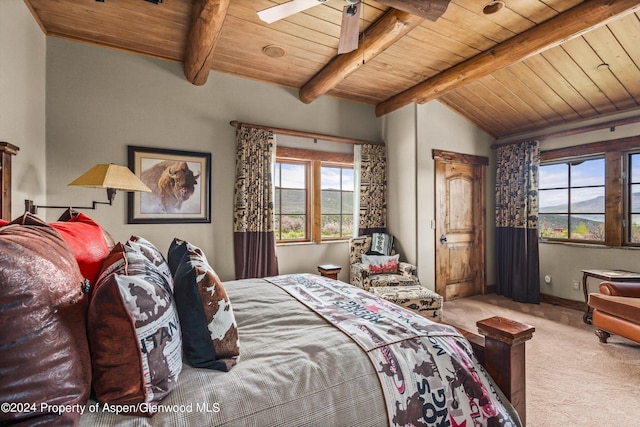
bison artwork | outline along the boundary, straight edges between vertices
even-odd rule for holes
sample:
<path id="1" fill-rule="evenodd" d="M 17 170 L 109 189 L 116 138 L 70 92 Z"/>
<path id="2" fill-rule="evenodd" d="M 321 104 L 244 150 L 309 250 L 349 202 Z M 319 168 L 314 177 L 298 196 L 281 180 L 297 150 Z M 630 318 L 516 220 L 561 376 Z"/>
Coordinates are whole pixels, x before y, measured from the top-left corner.
<path id="1" fill-rule="evenodd" d="M 151 189 L 151 193 L 142 194 L 142 209 L 143 213 L 194 213 L 183 211 L 183 203 L 187 201 L 194 193 L 200 173 L 194 175 L 193 171 L 189 169 L 188 163 L 181 161 L 162 161 L 142 171 L 141 176 L 141 180 Z"/>

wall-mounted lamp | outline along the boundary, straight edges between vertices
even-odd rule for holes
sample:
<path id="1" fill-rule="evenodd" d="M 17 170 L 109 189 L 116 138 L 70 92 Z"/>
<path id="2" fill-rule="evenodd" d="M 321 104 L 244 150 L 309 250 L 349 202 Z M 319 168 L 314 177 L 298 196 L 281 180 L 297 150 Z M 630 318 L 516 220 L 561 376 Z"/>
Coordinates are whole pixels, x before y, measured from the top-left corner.
<path id="1" fill-rule="evenodd" d="M 103 202 L 93 201 L 92 207 L 73 207 L 76 209 L 96 209 L 98 204 L 105 204 L 112 205 L 117 190 L 130 191 L 152 192 L 135 174 L 134 175 L 128 167 L 111 164 L 98 164 L 67 185 L 95 188 L 102 188 L 107 190 L 108 202 Z M 34 204 L 32 200 L 25 200 L 25 210 L 33 214 L 37 214 L 38 208 L 56 208 L 65 209 L 72 206 L 39 206 Z"/>

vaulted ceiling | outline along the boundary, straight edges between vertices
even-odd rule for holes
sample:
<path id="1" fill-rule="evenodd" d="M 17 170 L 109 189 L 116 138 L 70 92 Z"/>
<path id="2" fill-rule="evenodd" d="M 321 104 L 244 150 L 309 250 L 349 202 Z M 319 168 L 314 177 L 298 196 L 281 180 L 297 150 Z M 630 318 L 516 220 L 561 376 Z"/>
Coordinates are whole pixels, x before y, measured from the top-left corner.
<path id="1" fill-rule="evenodd" d="M 282 0 L 158 0 L 74 0 L 24 0 L 46 35 L 77 40 L 184 63 L 185 78 L 197 85 L 205 84 L 211 70 L 297 89 L 302 102 L 309 103 L 321 96 L 332 96 L 373 105 L 379 117 L 412 102 L 420 103 L 437 99 L 498 139 L 553 126 L 640 108 L 640 6 L 637 0 L 495 0 L 489 9 L 499 9 L 493 14 L 482 13 L 490 0 L 432 0 L 447 9 L 436 19 L 418 16 L 413 8 L 430 8 L 430 0 L 363 0 L 358 50 L 337 55 L 344 0 L 329 0 L 271 24 L 261 21 L 256 12 L 286 2 Z"/>

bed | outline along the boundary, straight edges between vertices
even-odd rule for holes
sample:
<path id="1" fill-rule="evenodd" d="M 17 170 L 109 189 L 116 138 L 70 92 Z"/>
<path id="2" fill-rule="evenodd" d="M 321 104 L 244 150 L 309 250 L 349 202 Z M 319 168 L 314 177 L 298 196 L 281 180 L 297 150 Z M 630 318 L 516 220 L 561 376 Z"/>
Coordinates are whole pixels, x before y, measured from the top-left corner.
<path id="1" fill-rule="evenodd" d="M 5 332 L 0 340 L 0 423 L 96 426 L 128 425 L 135 426 L 267 426 L 500 425 L 511 426 L 524 425 L 524 341 L 530 337 L 531 329 L 498 317 L 478 324 L 486 336 L 486 345 L 470 333 L 431 321 L 351 285 L 317 275 L 303 274 L 220 282 L 201 250 L 175 238 L 167 255 L 137 235 L 123 243 L 110 242 L 108 234 L 88 218 L 77 215 L 53 225 L 27 213 L 8 225 L 0 224 L 0 309 L 0 327 Z M 203 308 L 209 340 L 213 341 L 213 319 L 224 311 L 224 331 L 218 341 L 231 340 L 235 345 L 224 351 L 213 345 L 213 361 L 192 357 L 200 330 L 184 328 L 203 320 L 190 315 Z M 126 311 L 127 296 L 139 302 L 144 292 L 117 293 L 102 283 L 115 283 L 124 264 L 129 283 L 140 276 L 156 287 L 153 306 Z M 101 254 L 99 272 L 77 253 L 89 252 L 74 246 L 68 230 L 80 225 L 91 225 L 94 239 L 108 245 L 109 255 Z M 123 322 L 131 321 L 175 305 L 175 314 L 159 314 L 144 325 L 145 329 L 166 316 L 165 338 L 141 338 L 140 331 L 123 328 Z M 129 376 L 112 358 L 99 359 L 103 349 L 134 359 L 154 344 L 167 357 L 159 363 L 149 353 Z M 225 292 L 216 315 L 209 316 L 203 290 Z M 151 383 L 112 399 L 114 390 L 139 377 Z M 196 283 L 187 292 L 200 292 L 199 307 L 185 304 L 184 280 Z M 90 287 L 87 277 L 95 275 L 95 282 Z M 170 351 L 167 342 L 180 344 Z M 82 230 L 84 245 L 89 232 Z M 185 274 L 185 262 L 193 269 Z M 178 318 L 181 333 L 175 333 Z"/>

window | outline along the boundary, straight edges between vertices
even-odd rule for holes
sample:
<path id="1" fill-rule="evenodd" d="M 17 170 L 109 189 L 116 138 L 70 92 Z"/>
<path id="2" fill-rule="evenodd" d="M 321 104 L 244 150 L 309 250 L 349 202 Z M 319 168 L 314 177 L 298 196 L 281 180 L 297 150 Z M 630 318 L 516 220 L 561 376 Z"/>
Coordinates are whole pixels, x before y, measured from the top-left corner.
<path id="1" fill-rule="evenodd" d="M 354 186 L 354 175 L 353 166 L 326 166 L 321 164 L 321 231 L 322 239 L 335 238 L 346 238 L 353 236 L 353 208 Z"/>
<path id="2" fill-rule="evenodd" d="M 542 152 L 539 173 L 539 232 L 541 239 L 613 246 L 640 246 L 640 136 L 617 140 L 607 141 Z"/>
<path id="3" fill-rule="evenodd" d="M 308 167 L 308 163 L 304 162 L 276 162 L 274 180 L 275 184 L 274 203 L 274 216 L 276 240 L 307 240 L 308 218 L 307 197 Z"/>
<path id="4" fill-rule="evenodd" d="M 629 184 L 627 192 L 628 196 L 628 214 L 630 226 L 629 229 L 628 241 L 632 244 L 640 244 L 640 153 L 630 153 L 628 158 Z"/>
<path id="5" fill-rule="evenodd" d="M 347 239 L 353 235 L 353 210 L 354 184 L 353 155 L 281 147 L 277 147 L 276 159 L 274 172 L 275 198 L 274 207 L 276 240 L 281 243 L 287 242 L 306 241 L 320 242 L 326 240 Z"/>
<path id="6" fill-rule="evenodd" d="M 605 204 L 605 166 L 604 157 L 576 160 L 564 163 L 541 165 L 539 172 L 539 228 L 541 237 L 604 242 Z"/>

